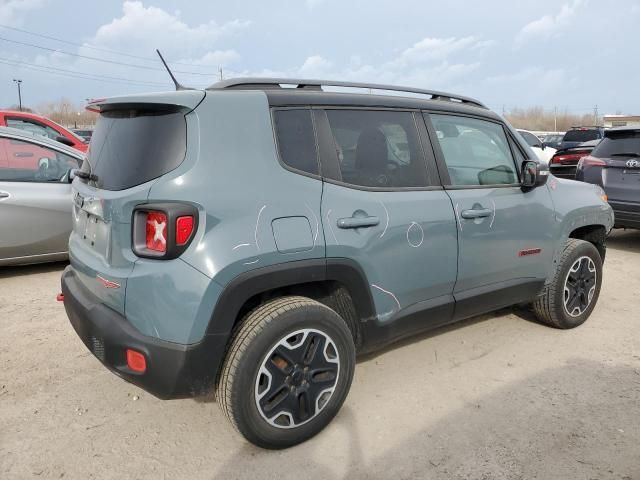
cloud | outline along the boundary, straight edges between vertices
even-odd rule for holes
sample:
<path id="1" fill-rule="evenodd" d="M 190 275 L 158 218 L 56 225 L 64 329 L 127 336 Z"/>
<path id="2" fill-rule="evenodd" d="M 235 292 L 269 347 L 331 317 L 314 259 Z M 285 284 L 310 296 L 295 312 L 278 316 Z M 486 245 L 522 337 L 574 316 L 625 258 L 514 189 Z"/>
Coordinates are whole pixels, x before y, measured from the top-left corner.
<path id="1" fill-rule="evenodd" d="M 22 18 L 25 13 L 42 7 L 47 2 L 44 0 L 2 0 L 0 3 L 0 23 L 5 25 L 16 26 L 22 23 Z"/>
<path id="2" fill-rule="evenodd" d="M 481 40 L 473 36 L 458 38 L 454 37 L 444 38 L 425 38 L 403 51 L 398 61 L 406 63 L 417 63 L 434 60 L 440 60 L 446 58 L 455 53 L 468 49 L 473 49 L 484 48 L 493 45 L 493 41 Z"/>
<path id="3" fill-rule="evenodd" d="M 245 28 L 250 25 L 249 21 L 236 19 L 222 24 L 212 21 L 194 26 L 190 26 L 181 20 L 179 10 L 172 14 L 160 8 L 152 6 L 145 7 L 141 1 L 125 1 L 123 5 L 123 15 L 98 28 L 94 36 L 88 43 L 115 50 L 148 54 L 158 48 L 170 58 L 186 58 L 204 54 L 212 44 L 222 37 L 230 35 Z"/>
<path id="4" fill-rule="evenodd" d="M 516 46 L 520 46 L 529 40 L 536 38 L 548 39 L 554 36 L 561 30 L 570 25 L 571 21 L 579 7 L 586 2 L 583 0 L 574 0 L 570 3 L 563 4 L 559 12 L 555 15 L 548 14 L 525 25 L 516 36 Z"/>
<path id="5" fill-rule="evenodd" d="M 556 68 L 546 69 L 534 66 L 528 66 L 518 72 L 493 76 L 487 78 L 486 83 L 493 86 L 527 85 L 539 92 L 557 92 L 578 87 L 579 82 L 577 78 L 570 75 L 563 68 Z"/>

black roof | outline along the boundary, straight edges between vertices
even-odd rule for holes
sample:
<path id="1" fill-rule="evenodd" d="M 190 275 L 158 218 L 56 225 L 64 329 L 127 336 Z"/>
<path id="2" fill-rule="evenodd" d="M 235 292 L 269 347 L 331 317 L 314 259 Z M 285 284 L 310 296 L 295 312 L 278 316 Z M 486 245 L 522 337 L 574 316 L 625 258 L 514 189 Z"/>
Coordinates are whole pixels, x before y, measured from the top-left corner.
<path id="1" fill-rule="evenodd" d="M 418 109 L 438 110 L 451 112 L 479 114 L 495 118 L 500 118 L 477 100 L 468 97 L 437 91 L 391 85 L 318 80 L 271 78 L 226 79 L 206 89 L 210 91 L 224 89 L 261 90 L 265 92 L 271 106 L 323 105 Z M 365 89 L 360 93 L 327 91 L 321 88 L 326 86 Z M 401 92 L 400 94 L 384 95 L 377 91 L 386 91 Z M 281 88 L 283 84 L 290 85 L 295 85 L 295 88 Z M 405 92 L 408 96 L 401 96 Z"/>

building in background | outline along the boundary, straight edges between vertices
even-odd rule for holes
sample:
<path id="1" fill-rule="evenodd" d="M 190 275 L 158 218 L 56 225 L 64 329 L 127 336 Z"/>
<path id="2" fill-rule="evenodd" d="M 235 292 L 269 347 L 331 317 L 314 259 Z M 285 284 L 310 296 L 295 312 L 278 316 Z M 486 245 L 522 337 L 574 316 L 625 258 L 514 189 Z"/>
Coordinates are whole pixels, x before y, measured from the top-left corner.
<path id="1" fill-rule="evenodd" d="M 606 115 L 603 117 L 604 127 L 607 128 L 620 127 L 627 126 L 640 127 L 640 115 Z"/>

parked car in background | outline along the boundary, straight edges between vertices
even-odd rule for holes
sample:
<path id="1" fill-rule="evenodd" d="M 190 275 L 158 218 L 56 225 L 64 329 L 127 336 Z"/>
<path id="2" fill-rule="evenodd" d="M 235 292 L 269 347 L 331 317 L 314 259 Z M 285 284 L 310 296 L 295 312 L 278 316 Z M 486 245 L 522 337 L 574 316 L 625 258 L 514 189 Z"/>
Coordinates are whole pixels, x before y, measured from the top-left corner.
<path id="1" fill-rule="evenodd" d="M 604 135 L 604 128 L 599 126 L 592 126 L 588 127 L 573 127 L 568 131 L 564 135 L 561 143 L 558 149 L 566 149 L 578 146 L 582 143 L 589 141 L 602 139 Z"/>
<path id="2" fill-rule="evenodd" d="M 549 147 L 545 147 L 542 141 L 536 135 L 531 132 L 526 130 L 518 129 L 517 131 L 531 148 L 542 163 L 548 164 L 551 157 L 555 154 L 556 150 Z"/>
<path id="3" fill-rule="evenodd" d="M 73 133 L 74 133 L 84 139 L 86 143 L 90 142 L 93 131 L 92 129 L 72 129 Z"/>
<path id="4" fill-rule="evenodd" d="M 35 134 L 46 137 L 74 148 L 84 153 L 88 150 L 88 142 L 71 131 L 47 118 L 33 113 L 18 111 L 14 111 L 0 110 L 0 126 L 4 126 L 28 131 Z"/>
<path id="5" fill-rule="evenodd" d="M 559 150 L 554 154 L 549 163 L 549 169 L 551 173 L 557 177 L 571 179 L 575 179 L 576 172 L 576 168 L 580 159 L 585 156 L 589 155 L 591 152 L 600 141 L 601 140 L 592 140 L 587 142 L 582 143 L 575 147 Z"/>
<path id="6" fill-rule="evenodd" d="M 577 180 L 600 185 L 607 194 L 609 204 L 613 207 L 616 227 L 626 227 L 640 229 L 640 127 L 620 127 L 607 130 L 603 139 L 594 149 L 589 156 L 583 157 L 578 163 L 576 175 Z"/>
<path id="7" fill-rule="evenodd" d="M 552 148 L 558 150 L 562 142 L 563 136 L 564 138 L 564 133 L 559 133 L 557 134 L 549 134 L 544 136 L 542 140 L 543 146 Z"/>
<path id="8" fill-rule="evenodd" d="M 0 127 L 0 265 L 12 265 L 62 260 L 67 258 L 68 240 L 72 225 L 72 203 L 70 177 L 70 171 L 81 166 L 84 156 L 77 150 L 37 134 L 22 130 Z"/>
<path id="9" fill-rule="evenodd" d="M 588 318 L 596 304 L 601 285 L 606 236 L 613 225 L 613 214 L 599 187 L 555 178 L 548 187 L 548 170 L 511 126 L 477 100 L 446 93 L 404 87 L 311 80 L 254 78 L 224 80 L 203 91 L 190 90 L 102 99 L 88 106 L 99 114 L 88 158 L 74 181 L 74 228 L 69 240 L 70 264 L 62 274 L 62 299 L 71 324 L 90 351 L 114 373 L 164 399 L 207 393 L 217 383 L 217 400 L 234 427 L 253 443 L 266 448 L 286 448 L 314 436 L 332 420 L 348 394 L 357 356 L 411 335 L 516 303 L 533 303 L 538 320 L 557 328 L 575 328 Z M 359 88 L 360 94 L 323 91 L 326 86 Z M 396 95 L 367 94 L 372 89 Z"/>

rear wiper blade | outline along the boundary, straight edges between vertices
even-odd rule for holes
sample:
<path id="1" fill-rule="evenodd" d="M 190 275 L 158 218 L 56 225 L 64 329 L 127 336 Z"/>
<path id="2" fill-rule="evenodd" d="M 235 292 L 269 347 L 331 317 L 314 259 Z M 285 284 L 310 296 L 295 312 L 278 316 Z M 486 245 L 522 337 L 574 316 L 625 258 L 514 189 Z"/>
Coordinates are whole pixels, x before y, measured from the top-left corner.
<path id="1" fill-rule="evenodd" d="M 85 180 L 97 182 L 98 180 L 98 176 L 94 174 L 77 170 L 74 174 L 76 176 L 80 178 Z"/>
<path id="2" fill-rule="evenodd" d="M 611 157 L 615 156 L 634 157 L 640 157 L 640 153 L 634 152 L 627 152 L 625 153 L 614 153 L 610 155 Z"/>

